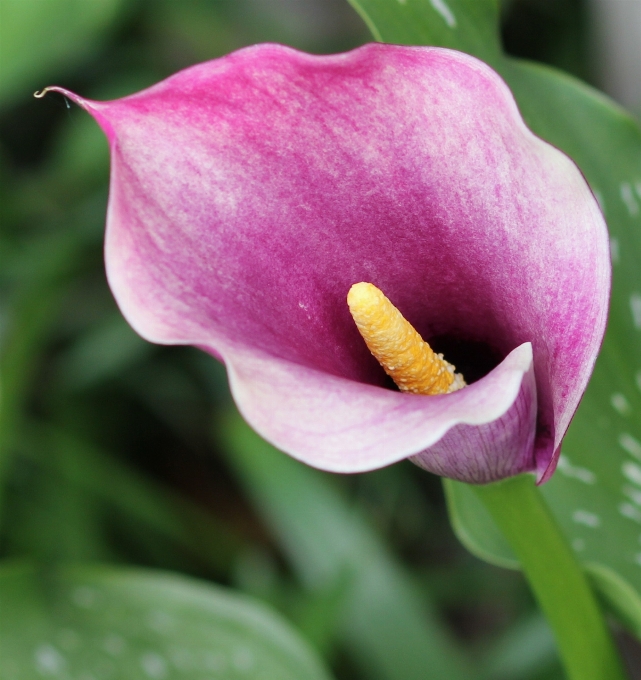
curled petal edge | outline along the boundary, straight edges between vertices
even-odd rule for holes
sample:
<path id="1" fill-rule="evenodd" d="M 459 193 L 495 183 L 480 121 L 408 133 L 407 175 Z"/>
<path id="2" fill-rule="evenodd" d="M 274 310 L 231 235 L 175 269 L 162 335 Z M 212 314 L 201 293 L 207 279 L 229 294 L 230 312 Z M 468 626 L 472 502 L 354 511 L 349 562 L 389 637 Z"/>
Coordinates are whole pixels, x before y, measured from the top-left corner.
<path id="1" fill-rule="evenodd" d="M 238 348 L 218 349 L 202 347 L 222 358 L 227 367 L 232 394 L 244 418 L 262 436 L 278 448 L 304 463 L 329 472 L 354 473 L 377 469 L 407 458 L 428 471 L 469 483 L 486 483 L 512 475 L 535 470 L 533 451 L 537 402 L 531 343 L 525 343 L 515 349 L 492 371 L 482 379 L 460 391 L 440 396 L 423 396 L 399 393 L 376 386 L 366 385 L 283 360 Z"/>

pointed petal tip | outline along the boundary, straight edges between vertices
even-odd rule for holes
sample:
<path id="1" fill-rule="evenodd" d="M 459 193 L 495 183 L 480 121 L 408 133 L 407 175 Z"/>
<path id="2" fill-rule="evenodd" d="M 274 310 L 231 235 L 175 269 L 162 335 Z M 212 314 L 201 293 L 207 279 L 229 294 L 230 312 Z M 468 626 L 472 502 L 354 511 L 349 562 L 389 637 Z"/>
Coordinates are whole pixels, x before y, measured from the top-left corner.
<path id="1" fill-rule="evenodd" d="M 88 102 L 76 94 L 62 87 L 53 85 L 55 86 L 48 86 L 38 91 L 34 92 L 34 97 L 38 99 L 42 99 L 50 92 L 56 92 L 70 99 L 75 103 L 84 108 L 88 108 Z"/>
<path id="2" fill-rule="evenodd" d="M 75 93 L 65 88 L 53 85 L 55 86 L 48 86 L 38 91 L 34 92 L 33 96 L 38 99 L 42 99 L 50 92 L 55 92 L 60 94 L 85 110 L 93 117 L 103 130 L 110 142 L 114 139 L 115 134 L 110 123 L 101 111 L 101 103 L 81 97 Z"/>

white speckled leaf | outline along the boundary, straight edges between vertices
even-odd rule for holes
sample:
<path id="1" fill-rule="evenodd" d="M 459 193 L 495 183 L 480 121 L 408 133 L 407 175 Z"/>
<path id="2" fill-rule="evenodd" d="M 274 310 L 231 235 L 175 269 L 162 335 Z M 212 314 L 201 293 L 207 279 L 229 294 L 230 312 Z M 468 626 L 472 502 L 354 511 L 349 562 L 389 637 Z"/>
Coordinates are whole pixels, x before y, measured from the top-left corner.
<path id="1" fill-rule="evenodd" d="M 163 573 L 102 567 L 79 567 L 54 570 L 13 563 L 0 568 L 0 666 L 2 680 L 41 680 L 48 677 L 69 680 L 203 680 L 213 678 L 220 680 L 242 679 L 247 680 L 329 680 L 329 676 L 307 646 L 281 618 L 263 605 L 209 584 Z"/>
<path id="2" fill-rule="evenodd" d="M 641 637 L 641 131 L 638 122 L 599 93 L 565 74 L 540 65 L 516 61 L 500 54 L 498 43 L 488 44 L 498 33 L 498 2 L 488 0 L 351 0 L 382 41 L 442 45 L 477 55 L 499 71 L 513 91 L 524 118 L 533 131 L 571 156 L 582 170 L 602 205 L 611 234 L 613 269 L 613 290 L 609 325 L 604 345 L 589 387 L 565 441 L 562 461 L 554 478 L 541 489 L 565 533 L 609 605 Z M 482 558 L 505 566 L 516 563 L 506 544 L 472 492 L 463 485 L 445 481 L 453 526 L 466 546 Z"/>

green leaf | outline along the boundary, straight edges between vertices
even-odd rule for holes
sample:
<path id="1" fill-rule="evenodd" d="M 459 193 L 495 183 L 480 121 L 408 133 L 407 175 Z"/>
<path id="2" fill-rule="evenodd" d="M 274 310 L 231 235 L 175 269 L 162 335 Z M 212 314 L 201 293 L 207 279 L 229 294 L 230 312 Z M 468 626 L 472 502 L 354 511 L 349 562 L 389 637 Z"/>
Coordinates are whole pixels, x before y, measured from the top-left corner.
<path id="1" fill-rule="evenodd" d="M 443 481 L 450 521 L 458 538 L 469 551 L 484 560 L 498 566 L 513 569 L 519 569 L 519 563 L 512 549 L 503 535 L 499 530 L 485 506 L 479 498 L 468 485 L 445 478 Z"/>
<path id="2" fill-rule="evenodd" d="M 218 434 L 224 445 L 223 450 L 288 557 L 301 581 L 312 592 L 328 592 L 347 577 L 352 577 L 345 588 L 345 601 L 337 635 L 371 680 L 464 680 L 474 677 L 462 650 L 450 636 L 425 597 L 412 581 L 412 577 L 397 563 L 375 532 L 338 491 L 330 476 L 305 466 L 274 449 L 251 430 L 235 413 L 219 423 Z"/>
<path id="3" fill-rule="evenodd" d="M 383 42 L 398 44 L 407 44 L 438 45 L 461 50 L 461 43 L 465 42 L 467 52 L 488 61 L 499 57 L 498 40 L 498 3 L 492 0 L 348 0 L 362 17 L 376 39 Z"/>
<path id="4" fill-rule="evenodd" d="M 406 0 L 352 0 L 352 4 L 365 16 L 376 37 L 389 42 L 438 45 L 455 48 L 482 57 L 500 73 L 511 88 L 529 128 L 573 158 L 586 177 L 603 208 L 611 234 L 613 265 L 613 289 L 608 331 L 591 383 L 565 440 L 559 471 L 542 490 L 557 520 L 604 598 L 630 628 L 641 636 L 641 547 L 638 541 L 641 523 L 641 132 L 637 121 L 600 93 L 568 75 L 538 64 L 516 61 L 500 53 L 497 37 L 497 4 L 492 0 Z M 445 482 L 453 526 L 463 543 L 479 557 L 503 566 L 515 565 L 514 556 L 470 489 L 456 483 Z M 446 32 L 437 8 L 447 7 L 457 23 Z M 496 41 L 491 48 L 479 49 L 479 36 Z"/>
<path id="5" fill-rule="evenodd" d="M 112 678 L 116 680 L 201 680 L 205 678 L 273 680 L 329 680 L 329 676 L 309 648 L 280 617 L 260 603 L 215 586 L 170 574 L 104 567 L 81 567 L 49 569 L 14 563 L 0 568 L 0 655 L 2 661 L 2 677 L 7 680 L 40 680 L 44 677 L 67 678 Z"/>
<path id="6" fill-rule="evenodd" d="M 124 0 L 30 0 L 3 0 L 0 4 L 0 62 L 2 66 L 2 78 L 0 82 L 0 102 L 18 94 L 26 97 L 31 95 L 33 88 L 40 88 L 48 84 L 38 80 L 52 75 L 57 68 L 68 66 L 91 50 L 117 15 Z"/>

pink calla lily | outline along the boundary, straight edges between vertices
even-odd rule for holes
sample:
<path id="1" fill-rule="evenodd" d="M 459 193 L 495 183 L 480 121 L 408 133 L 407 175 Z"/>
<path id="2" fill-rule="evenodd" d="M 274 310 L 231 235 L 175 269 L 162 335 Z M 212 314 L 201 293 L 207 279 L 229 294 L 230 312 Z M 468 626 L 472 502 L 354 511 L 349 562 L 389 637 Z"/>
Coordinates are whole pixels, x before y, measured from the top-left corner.
<path id="1" fill-rule="evenodd" d="M 311 465 L 338 473 L 370 470 L 407 458 L 437 474 L 480 484 L 531 470 L 544 482 L 554 470 L 563 437 L 588 382 L 605 329 L 610 282 L 607 230 L 596 202 L 580 172 L 564 154 L 534 136 L 523 123 L 509 89 L 489 67 L 470 56 L 445 49 L 371 44 L 346 54 L 316 57 L 276 45 L 259 45 L 186 70 L 138 94 L 109 102 L 87 101 L 61 89 L 93 115 L 108 136 L 113 157 L 106 240 L 108 281 L 125 316 L 141 335 L 156 343 L 197 345 L 225 362 L 234 398 L 249 424 L 278 448 Z M 357 332 L 344 300 L 351 284 L 361 281 L 373 282 L 472 384 L 450 395 L 420 396 L 393 391 Z"/>

